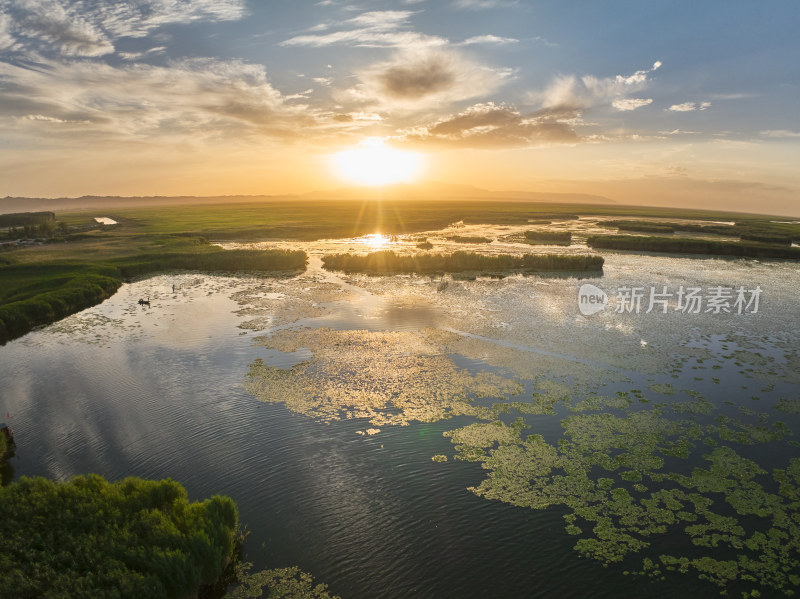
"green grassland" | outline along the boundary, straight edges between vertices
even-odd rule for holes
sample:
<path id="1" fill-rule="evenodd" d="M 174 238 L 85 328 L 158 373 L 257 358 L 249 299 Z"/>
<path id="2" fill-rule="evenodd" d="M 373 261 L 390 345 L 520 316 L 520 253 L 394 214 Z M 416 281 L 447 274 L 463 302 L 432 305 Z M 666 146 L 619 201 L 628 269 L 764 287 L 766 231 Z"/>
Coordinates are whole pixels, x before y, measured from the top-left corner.
<path id="1" fill-rule="evenodd" d="M 0 254 L 0 344 L 27 333 L 34 327 L 50 323 L 103 301 L 115 293 L 124 280 L 157 272 L 176 270 L 279 272 L 304 269 L 307 257 L 304 252 L 275 250 L 266 251 L 246 250 L 225 251 L 202 238 L 176 235 L 127 235 L 123 229 L 84 235 L 77 238 Z"/>

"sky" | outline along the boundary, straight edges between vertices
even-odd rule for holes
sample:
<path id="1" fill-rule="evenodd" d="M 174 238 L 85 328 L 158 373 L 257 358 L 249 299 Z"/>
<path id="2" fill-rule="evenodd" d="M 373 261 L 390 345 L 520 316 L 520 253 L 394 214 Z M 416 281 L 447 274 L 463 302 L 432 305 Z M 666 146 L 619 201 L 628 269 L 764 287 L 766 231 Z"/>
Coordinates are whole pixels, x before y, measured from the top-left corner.
<path id="1" fill-rule="evenodd" d="M 796 0 L 610 1 L 478 0 L 324 1 L 170 0 L 0 0 L 0 196 L 293 194 L 395 180 L 468 184 L 487 189 L 599 194 L 623 203 L 700 207 L 800 215 L 800 4 Z M 408 172 L 391 172 L 406 163 Z"/>

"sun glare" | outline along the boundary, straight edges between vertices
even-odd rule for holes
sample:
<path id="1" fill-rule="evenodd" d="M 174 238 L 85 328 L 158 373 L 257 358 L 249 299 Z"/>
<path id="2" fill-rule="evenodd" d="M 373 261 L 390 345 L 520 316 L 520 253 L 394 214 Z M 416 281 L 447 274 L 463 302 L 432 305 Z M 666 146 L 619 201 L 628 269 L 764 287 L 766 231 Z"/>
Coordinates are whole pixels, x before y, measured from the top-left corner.
<path id="1" fill-rule="evenodd" d="M 390 242 L 390 237 L 378 233 L 366 235 L 362 239 L 362 243 L 363 243 L 373 249 L 378 249 L 382 248 Z"/>
<path id="2" fill-rule="evenodd" d="M 354 148 L 333 154 L 333 164 L 338 175 L 349 182 L 361 185 L 377 186 L 398 183 L 405 183 L 413 181 L 418 177 L 422 169 L 422 155 L 414 152 L 397 150 L 386 146 L 382 138 L 369 138 Z"/>

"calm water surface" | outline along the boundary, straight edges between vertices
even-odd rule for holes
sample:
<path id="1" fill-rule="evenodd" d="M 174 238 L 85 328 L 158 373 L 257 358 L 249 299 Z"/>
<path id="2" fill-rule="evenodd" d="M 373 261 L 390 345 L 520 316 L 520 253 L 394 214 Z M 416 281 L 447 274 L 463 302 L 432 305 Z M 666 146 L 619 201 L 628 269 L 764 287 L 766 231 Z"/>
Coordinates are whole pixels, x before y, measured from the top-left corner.
<path id="1" fill-rule="evenodd" d="M 249 367 L 257 359 L 285 370 L 311 357 L 310 347 L 282 352 L 257 338 L 284 330 L 367 331 L 366 336 L 392 332 L 433 343 L 432 330 L 450 335 L 433 352 L 447 357 L 458 372 L 484 372 L 520 381 L 520 393 L 508 400 L 528 400 L 543 376 L 609 391 L 667 384 L 700 392 L 722 410 L 734 413 L 741 404 L 767 410 L 781 397 L 798 398 L 798 271 L 792 264 L 608 254 L 604 278 L 591 280 L 610 294 L 621 285 L 761 286 L 764 291 L 758 314 L 615 314 L 610 310 L 588 318 L 578 314 L 576 298 L 579 278 L 510 277 L 502 280 L 446 281 L 421 277 L 346 277 L 320 271 L 318 255 L 332 247 L 358 247 L 357 239 L 303 246 L 313 254 L 310 271 L 293 278 L 220 277 L 200 274 L 163 275 L 123 286 L 111 300 L 0 348 L 0 403 L 17 435 L 14 474 L 62 479 L 93 471 L 114 480 L 129 476 L 178 479 L 197 499 L 217 493 L 233 496 L 248 531 L 245 556 L 259 568 L 299 565 L 344 598 L 397 597 L 661 597 L 714 596 L 717 591 L 692 578 L 676 576 L 658 583 L 622 576 L 623 566 L 604 567 L 573 552 L 574 538 L 564 533 L 563 510 L 536 511 L 481 499 L 467 490 L 486 476 L 478 464 L 452 461 L 453 445 L 441 433 L 475 422 L 472 416 L 380 427 L 378 435 L 356 434 L 373 426 L 363 418 L 319 420 L 277 402 L 262 402 L 244 388 Z M 528 421 L 547 438 L 558 438 L 566 409 L 559 405 L 554 416 L 531 416 Z M 783 445 L 773 458 L 778 466 L 799 452 Z M 740 349 L 739 367 L 722 354 Z M 136 305 L 139 297 L 151 297 L 152 309 Z M 783 421 L 797 426 L 797 415 L 781 414 Z M 430 460 L 436 454 L 452 456 L 445 464 Z"/>

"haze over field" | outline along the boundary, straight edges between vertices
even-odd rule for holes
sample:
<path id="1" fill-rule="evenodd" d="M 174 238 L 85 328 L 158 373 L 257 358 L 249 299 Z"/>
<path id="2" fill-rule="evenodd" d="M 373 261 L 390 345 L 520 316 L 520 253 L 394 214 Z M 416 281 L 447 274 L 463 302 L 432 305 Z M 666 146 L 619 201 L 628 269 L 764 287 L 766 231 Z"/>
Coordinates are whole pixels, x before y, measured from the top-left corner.
<path id="1" fill-rule="evenodd" d="M 798 215 L 800 127 L 797 103 L 799 77 L 796 2 L 661 2 L 545 3 L 509 0 L 257 2 L 240 0 L 117 3 L 109 1 L 0 0 L 0 196 L 284 195 L 334 191 L 354 185 L 447 182 L 496 191 L 589 194 L 624 203 Z"/>

